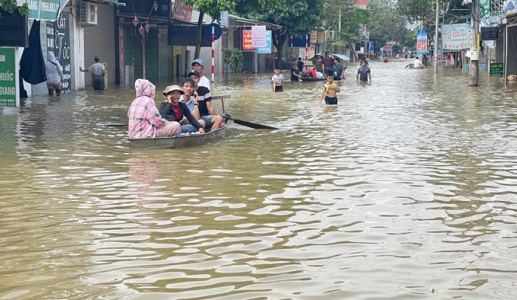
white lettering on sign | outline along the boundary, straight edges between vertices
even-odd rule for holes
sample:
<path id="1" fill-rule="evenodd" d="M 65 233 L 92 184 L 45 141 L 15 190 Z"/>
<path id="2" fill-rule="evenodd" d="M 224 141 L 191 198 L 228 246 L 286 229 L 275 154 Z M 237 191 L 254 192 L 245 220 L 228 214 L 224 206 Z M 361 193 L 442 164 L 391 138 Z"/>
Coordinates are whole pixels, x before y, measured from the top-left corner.
<path id="1" fill-rule="evenodd" d="M 38 5 L 39 1 L 37 0 L 31 0 L 28 2 L 29 8 L 30 10 L 34 10 L 37 11 L 38 9 Z"/>
<path id="2" fill-rule="evenodd" d="M 3 40 L 12 41 L 16 41 L 21 40 L 25 37 L 24 36 L 22 32 L 4 31 L 0 33 Z"/>
<path id="3" fill-rule="evenodd" d="M 65 28 L 66 23 L 66 19 L 62 17 L 58 19 L 58 28 L 63 29 Z"/>
<path id="4" fill-rule="evenodd" d="M 59 4 L 57 3 L 51 3 L 43 2 L 42 4 L 41 2 L 41 7 L 42 11 L 51 12 L 57 12 L 59 8 Z"/>
<path id="5" fill-rule="evenodd" d="M 8 70 L 8 71 L 4 73 L 0 73 L 0 81 L 13 81 L 14 79 L 14 73 L 13 73 Z M 5 56 L 4 59 L 5 61 Z"/>
<path id="6" fill-rule="evenodd" d="M 16 90 L 15 87 L 0 87 L 0 95 L 13 95 L 11 96 L 15 95 Z"/>
<path id="7" fill-rule="evenodd" d="M 5 55 L 0 55 L 0 62 L 5 62 L 6 60 L 6 59 Z"/>

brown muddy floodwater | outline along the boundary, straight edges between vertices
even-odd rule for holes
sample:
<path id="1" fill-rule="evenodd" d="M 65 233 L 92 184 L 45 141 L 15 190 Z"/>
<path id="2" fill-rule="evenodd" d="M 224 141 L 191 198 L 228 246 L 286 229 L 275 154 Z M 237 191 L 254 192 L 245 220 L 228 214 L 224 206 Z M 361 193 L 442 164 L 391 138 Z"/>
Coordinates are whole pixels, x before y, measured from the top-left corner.
<path id="1" fill-rule="evenodd" d="M 0 299 L 129 299 L 133 300 L 202 299 L 517 299 L 517 87 L 481 73 L 479 87 L 468 87 L 468 75 L 456 70 L 404 70 L 406 62 L 372 63 L 373 85 L 356 86 L 354 75 L 355 66 L 349 66 L 337 107 L 319 108 L 318 102 L 323 82 L 286 82 L 284 93 L 272 93 L 270 83 L 271 74 L 248 75 L 217 83 L 213 95 L 231 95 L 224 107 L 236 118 L 281 128 L 277 130 L 255 130 L 234 124 L 224 139 L 198 147 L 184 149 L 136 150 L 128 144 L 126 128 L 100 124 L 125 121 L 127 108 L 134 97 L 134 89 L 112 87 L 99 95 L 90 90 L 50 97 L 33 97 L 21 109 L 0 108 L 0 210 Z M 159 83 L 160 92 L 169 83 Z"/>

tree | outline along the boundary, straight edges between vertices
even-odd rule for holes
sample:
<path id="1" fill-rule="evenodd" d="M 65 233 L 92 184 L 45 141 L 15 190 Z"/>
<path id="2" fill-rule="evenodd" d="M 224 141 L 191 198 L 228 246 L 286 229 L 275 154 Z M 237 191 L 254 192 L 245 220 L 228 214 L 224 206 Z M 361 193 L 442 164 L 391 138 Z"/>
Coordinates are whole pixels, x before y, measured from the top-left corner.
<path id="1" fill-rule="evenodd" d="M 285 43 L 290 35 L 297 36 L 303 36 L 312 30 L 321 27 L 323 18 L 323 8 L 324 0 L 282 0 L 279 4 L 263 10 L 256 10 L 256 13 L 248 13 L 246 17 L 258 20 L 279 25 L 283 27 L 276 27 L 272 29 L 272 41 L 278 53 L 276 65 L 280 66 L 280 61 L 282 57 L 283 47 Z"/>
<path id="2" fill-rule="evenodd" d="M 18 0 L 0 0 L 0 5 L 4 11 L 6 11 L 12 14 L 17 8 L 21 15 L 25 15 L 29 13 L 30 11 L 29 6 L 28 8 L 28 3 L 24 3 L 20 6 L 18 6 L 17 1 Z"/>
<path id="3" fill-rule="evenodd" d="M 199 57 L 200 53 L 202 34 L 203 19 L 205 14 L 210 15 L 214 20 L 220 21 L 222 11 L 229 11 L 233 9 L 234 5 L 233 1 L 225 0 L 187 0 L 183 3 L 186 5 L 193 5 L 194 8 L 199 11 L 199 15 L 197 25 L 196 48 L 194 57 L 197 58 Z"/>
<path id="4" fill-rule="evenodd" d="M 406 17 L 398 14 L 395 4 L 392 0 L 370 0 L 369 7 L 371 14 L 376 17 L 371 19 L 368 29 L 370 33 L 370 38 L 375 38 L 380 46 L 389 41 L 393 41 L 402 42 L 406 33 L 409 30 L 406 28 L 407 22 Z"/>
<path id="5" fill-rule="evenodd" d="M 205 14 L 209 15 L 213 19 L 220 23 L 221 12 L 226 11 L 234 11 L 237 9 L 244 11 L 275 5 L 279 0 L 208 0 L 186 0 L 184 5 L 193 5 L 194 8 L 199 11 L 199 16 L 197 24 L 197 32 L 196 43 L 195 58 L 199 57 L 200 53 L 202 34 L 203 19 Z"/>
<path id="6" fill-rule="evenodd" d="M 424 21 L 424 22 L 432 20 L 434 16 L 435 12 L 434 8 L 437 0 L 397 0 L 397 11 L 402 15 L 407 17 L 410 22 Z"/>
<path id="7" fill-rule="evenodd" d="M 369 9 L 365 9 L 359 8 L 354 5 L 345 6 L 342 16 L 342 23 L 345 24 L 340 34 L 340 38 L 348 42 L 348 44 L 353 53 L 356 60 L 358 59 L 355 49 L 354 43 L 360 40 L 359 33 L 359 29 L 360 25 L 365 24 L 367 27 L 367 31 L 371 20 L 371 12 Z"/>
<path id="8" fill-rule="evenodd" d="M 451 22 L 455 23 L 463 20 L 459 19 L 456 15 L 449 13 L 453 9 L 465 9 L 466 7 L 462 4 L 464 0 L 397 0 L 397 11 L 402 15 L 406 16 L 410 22 L 422 22 L 422 27 L 420 28 L 427 30 L 431 36 L 434 36 L 435 29 L 436 1 L 439 1 L 439 13 L 442 19 L 442 21 L 446 23 Z"/>

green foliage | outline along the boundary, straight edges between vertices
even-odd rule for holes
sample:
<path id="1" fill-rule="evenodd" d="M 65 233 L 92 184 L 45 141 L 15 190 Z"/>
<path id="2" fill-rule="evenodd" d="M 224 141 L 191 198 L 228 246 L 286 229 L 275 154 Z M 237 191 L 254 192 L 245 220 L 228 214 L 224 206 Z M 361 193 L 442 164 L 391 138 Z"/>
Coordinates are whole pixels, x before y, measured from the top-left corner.
<path id="1" fill-rule="evenodd" d="M 203 16 L 206 14 L 212 18 L 220 22 L 221 16 L 221 12 L 225 11 L 229 11 L 233 12 L 237 7 L 241 7 L 243 9 L 260 9 L 280 0 L 185 0 L 184 5 L 193 5 L 194 8 L 200 12 L 197 26 L 198 30 L 196 40 L 196 44 L 195 57 L 199 57 L 201 45 L 202 33 Z"/>
<path id="2" fill-rule="evenodd" d="M 406 33 L 402 42 L 402 45 L 407 47 L 411 49 L 413 49 L 416 47 L 417 39 L 417 29 L 414 29 L 407 32 Z"/>
<path id="3" fill-rule="evenodd" d="M 337 36 L 336 40 L 328 48 L 333 52 L 343 52 L 350 44 L 359 40 L 359 35 L 358 31 L 360 24 L 366 24 L 368 25 L 371 19 L 371 10 L 358 8 L 354 6 L 354 1 L 332 0 L 326 0 L 324 5 L 325 25 L 326 28 L 338 31 L 340 18 L 341 16 L 341 30 Z"/>
<path id="4" fill-rule="evenodd" d="M 185 0 L 184 5 L 193 5 L 194 8 L 202 13 L 210 15 L 214 19 L 220 21 L 221 16 L 221 12 L 226 11 L 232 11 L 235 5 L 234 1 L 228 0 Z"/>
<path id="5" fill-rule="evenodd" d="M 410 22 L 423 21 L 428 22 L 434 18 L 435 12 L 435 5 L 437 0 L 397 0 L 397 11 L 402 15 L 407 17 Z"/>
<path id="6" fill-rule="evenodd" d="M 243 55 L 241 51 L 237 49 L 231 49 L 233 50 L 228 50 L 226 51 L 227 61 L 229 65 L 231 71 L 236 72 L 242 72 L 242 71 L 244 67 L 244 60 Z"/>
<path id="7" fill-rule="evenodd" d="M 272 33 L 272 40 L 274 45 L 278 52 L 277 58 L 281 60 L 283 47 L 289 36 L 303 36 L 313 29 L 321 28 L 324 19 L 323 6 L 325 0 L 279 0 L 278 5 L 268 7 L 264 9 L 256 8 L 254 12 L 236 12 L 248 18 L 275 24 L 282 26 L 281 28 L 273 28 Z"/>
<path id="8" fill-rule="evenodd" d="M 0 7 L 1 5 L 2 9 L 10 13 L 13 13 L 17 8 L 21 15 L 25 15 L 29 13 L 30 11 L 29 6 L 28 8 L 28 3 L 22 3 L 24 4 L 18 7 L 17 0 L 1 0 L 0 3 Z"/>
<path id="9" fill-rule="evenodd" d="M 256 8 L 253 12 L 245 13 L 246 17 L 279 25 L 283 27 L 281 32 L 277 33 L 288 33 L 289 35 L 302 36 L 314 29 L 321 27 L 325 18 L 323 12 L 323 8 L 324 0 L 278 0 L 279 4 L 260 10 Z"/>
<path id="10" fill-rule="evenodd" d="M 408 29 L 406 27 L 407 21 L 406 17 L 399 15 L 393 2 L 382 0 L 370 0 L 369 5 L 369 9 L 375 18 L 371 18 L 367 28 L 370 33 L 370 38 L 377 40 L 376 48 L 382 47 L 387 41 L 395 41 L 400 42 L 404 40 L 404 37 Z"/>

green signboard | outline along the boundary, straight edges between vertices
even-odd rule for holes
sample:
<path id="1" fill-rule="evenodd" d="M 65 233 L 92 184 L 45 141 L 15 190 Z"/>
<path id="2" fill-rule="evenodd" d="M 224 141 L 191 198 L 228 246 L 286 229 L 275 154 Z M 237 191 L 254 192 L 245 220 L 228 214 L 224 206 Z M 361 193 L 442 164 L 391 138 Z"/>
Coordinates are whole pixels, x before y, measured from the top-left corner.
<path id="1" fill-rule="evenodd" d="M 504 75 L 504 64 L 501 62 L 498 62 L 494 63 L 490 63 L 490 75 Z"/>
<path id="2" fill-rule="evenodd" d="M 56 20 L 60 11 L 61 2 L 65 2 L 66 1 L 54 0 L 21 0 L 20 3 L 27 3 L 29 7 L 30 11 L 29 15 L 29 19 L 45 20 L 49 20 L 54 21 Z"/>
<path id="3" fill-rule="evenodd" d="M 0 106 L 5 106 L 16 107 L 16 80 L 15 53 L 15 48 L 0 48 Z"/>

